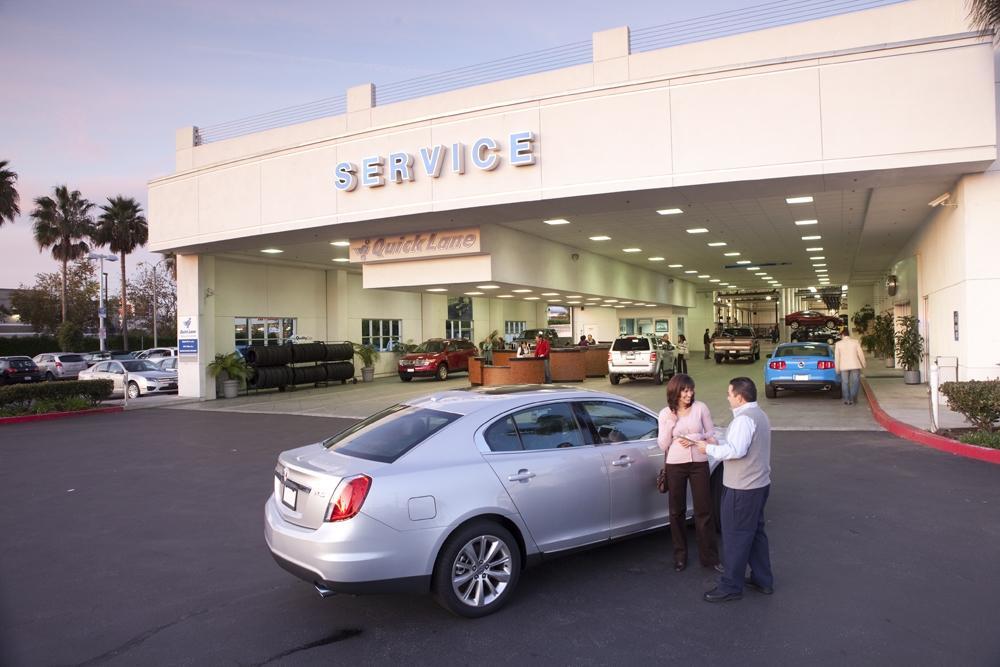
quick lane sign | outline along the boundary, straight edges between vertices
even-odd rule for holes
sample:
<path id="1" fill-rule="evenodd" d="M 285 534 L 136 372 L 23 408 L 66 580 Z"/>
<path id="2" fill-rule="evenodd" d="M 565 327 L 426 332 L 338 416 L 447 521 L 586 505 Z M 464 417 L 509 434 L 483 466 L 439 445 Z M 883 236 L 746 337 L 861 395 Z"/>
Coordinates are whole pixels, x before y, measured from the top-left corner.
<path id="1" fill-rule="evenodd" d="M 368 263 L 381 261 L 406 260 L 433 257 L 473 254 L 481 251 L 479 228 L 464 229 L 418 233 L 406 235 L 380 237 L 369 239 L 351 239 L 349 258 L 352 263 Z"/>
<path id="2" fill-rule="evenodd" d="M 349 192 L 355 190 L 359 184 L 367 188 L 383 187 L 387 181 L 398 184 L 414 181 L 418 170 L 426 177 L 439 178 L 447 163 L 451 172 L 459 175 L 465 173 L 467 157 L 475 168 L 484 171 L 494 171 L 502 162 L 500 143 L 490 137 L 481 137 L 475 141 L 469 150 L 463 142 L 449 145 L 438 144 L 420 149 L 418 153 L 419 165 L 413 154 L 402 152 L 393 152 L 386 156 L 375 155 L 363 158 L 359 165 L 349 161 L 341 162 L 336 166 L 334 184 L 339 191 Z M 506 139 L 507 160 L 512 167 L 523 167 L 535 164 L 535 134 L 531 131 L 512 132 Z"/>

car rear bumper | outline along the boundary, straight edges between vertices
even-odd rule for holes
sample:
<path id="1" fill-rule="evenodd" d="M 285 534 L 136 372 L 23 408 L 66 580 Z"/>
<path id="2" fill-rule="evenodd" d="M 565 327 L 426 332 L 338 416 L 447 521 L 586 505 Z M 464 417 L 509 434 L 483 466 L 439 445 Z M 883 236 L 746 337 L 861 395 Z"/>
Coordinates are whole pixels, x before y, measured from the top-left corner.
<path id="1" fill-rule="evenodd" d="M 655 374 L 657 367 L 656 365 L 629 366 L 617 365 L 613 365 L 609 364 L 608 369 L 609 373 L 613 373 L 619 375 L 651 375 Z"/>
<path id="2" fill-rule="evenodd" d="M 434 376 L 437 372 L 437 365 L 431 366 L 398 366 L 398 373 L 400 376 L 421 377 Z"/>
<path id="3" fill-rule="evenodd" d="M 809 380 L 802 380 L 798 381 L 789 378 L 775 379 L 769 381 L 768 384 L 777 389 L 790 390 L 816 390 L 833 389 L 840 386 L 839 378 L 835 379 L 827 379 L 811 377 Z"/>
<path id="4" fill-rule="evenodd" d="M 440 529 L 398 531 L 362 513 L 346 521 L 326 523 L 314 530 L 291 524 L 282 517 L 272 493 L 265 505 L 265 539 L 272 556 L 286 570 L 311 583 L 320 583 L 334 591 L 349 593 L 428 590 Z"/>

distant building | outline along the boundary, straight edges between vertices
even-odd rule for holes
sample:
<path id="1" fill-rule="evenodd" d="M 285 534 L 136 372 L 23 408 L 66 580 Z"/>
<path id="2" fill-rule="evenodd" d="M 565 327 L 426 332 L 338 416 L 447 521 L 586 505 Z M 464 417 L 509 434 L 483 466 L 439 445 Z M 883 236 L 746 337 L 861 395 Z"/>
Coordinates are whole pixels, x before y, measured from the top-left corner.
<path id="1" fill-rule="evenodd" d="M 20 322 L 20 318 L 12 306 L 11 297 L 16 288 L 0 288 L 0 337 L 19 336 L 32 336 L 37 335 L 30 324 Z"/>

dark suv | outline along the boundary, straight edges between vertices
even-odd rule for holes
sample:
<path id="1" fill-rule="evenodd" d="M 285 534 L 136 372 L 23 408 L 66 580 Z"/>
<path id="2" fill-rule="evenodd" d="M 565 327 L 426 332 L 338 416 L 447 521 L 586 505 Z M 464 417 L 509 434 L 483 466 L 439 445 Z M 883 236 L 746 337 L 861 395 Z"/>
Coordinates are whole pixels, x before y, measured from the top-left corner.
<path id="1" fill-rule="evenodd" d="M 19 383 L 40 381 L 42 378 L 38 367 L 29 357 L 23 356 L 12 356 L 8 357 L 0 357 L 0 385 L 5 385 Z"/>
<path id="2" fill-rule="evenodd" d="M 478 349 L 470 341 L 463 339 L 437 339 L 426 340 L 418 346 L 416 350 L 401 357 L 398 363 L 398 373 L 401 380 L 407 382 L 416 376 L 435 376 L 439 380 L 445 380 L 451 372 L 468 371 L 469 358 L 478 355 Z"/>

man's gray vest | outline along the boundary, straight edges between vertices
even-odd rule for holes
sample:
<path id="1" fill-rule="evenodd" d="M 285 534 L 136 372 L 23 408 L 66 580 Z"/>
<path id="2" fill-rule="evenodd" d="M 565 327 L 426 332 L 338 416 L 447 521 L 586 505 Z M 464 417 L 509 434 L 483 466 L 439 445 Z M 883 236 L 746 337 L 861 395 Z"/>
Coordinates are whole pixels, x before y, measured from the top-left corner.
<path id="1" fill-rule="evenodd" d="M 743 458 L 724 461 L 723 483 L 726 487 L 745 490 L 761 488 L 770 484 L 770 464 L 771 432 L 769 419 L 758 405 L 745 410 L 740 416 L 746 416 L 753 420 L 755 424 L 754 434 L 747 453 Z"/>

